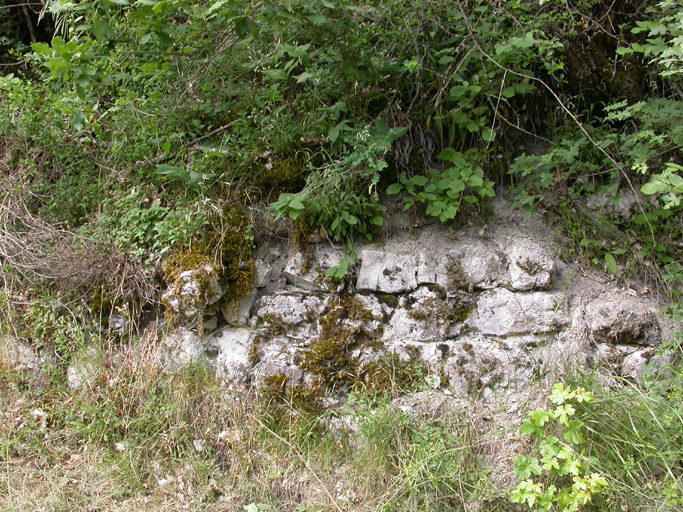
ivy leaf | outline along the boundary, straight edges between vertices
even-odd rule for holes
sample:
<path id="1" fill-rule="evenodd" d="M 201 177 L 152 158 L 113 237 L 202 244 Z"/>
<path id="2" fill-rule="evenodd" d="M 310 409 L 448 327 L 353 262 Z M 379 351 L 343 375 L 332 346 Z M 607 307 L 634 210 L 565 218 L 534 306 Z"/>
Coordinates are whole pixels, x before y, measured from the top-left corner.
<path id="1" fill-rule="evenodd" d="M 93 20 L 92 30 L 95 37 L 99 41 L 103 40 L 106 37 L 112 37 L 115 35 L 114 31 L 108 23 L 104 20 L 98 16 L 95 16 Z"/>

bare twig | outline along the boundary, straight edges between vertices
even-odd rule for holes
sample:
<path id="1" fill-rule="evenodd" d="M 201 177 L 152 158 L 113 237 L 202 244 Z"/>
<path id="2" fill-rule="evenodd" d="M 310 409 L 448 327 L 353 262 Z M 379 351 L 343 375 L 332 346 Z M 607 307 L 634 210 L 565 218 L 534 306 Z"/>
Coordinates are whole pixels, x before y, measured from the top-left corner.
<path id="1" fill-rule="evenodd" d="M 8 5 L 4 6 L 0 6 L 0 10 L 13 8 L 14 7 L 38 6 L 42 6 L 44 4 L 41 2 L 30 2 L 26 3 L 21 3 Z"/>

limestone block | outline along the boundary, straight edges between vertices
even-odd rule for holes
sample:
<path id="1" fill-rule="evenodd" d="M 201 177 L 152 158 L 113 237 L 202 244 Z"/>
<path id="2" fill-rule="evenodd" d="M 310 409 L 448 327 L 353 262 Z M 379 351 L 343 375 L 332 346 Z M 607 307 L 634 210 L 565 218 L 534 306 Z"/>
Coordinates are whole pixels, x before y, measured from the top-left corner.
<path id="1" fill-rule="evenodd" d="M 271 295 L 261 297 L 255 306 L 255 310 L 252 319 L 252 323 L 276 323 L 284 327 L 295 326 L 305 323 L 315 323 L 326 309 L 330 299 L 326 296 L 322 297 L 308 292 L 295 290 L 284 290 Z"/>
<path id="2" fill-rule="evenodd" d="M 661 340 L 661 332 L 655 309 L 648 303 L 628 295 L 612 295 L 604 299 L 600 299 L 590 303 L 585 307 L 586 315 L 586 322 L 594 339 L 599 342 L 626 344 L 649 345 L 657 345 Z"/>
<path id="3" fill-rule="evenodd" d="M 440 276 L 443 272 L 443 268 L 435 260 L 430 254 L 420 253 L 417 260 L 417 285 L 432 284 L 441 284 Z"/>
<path id="4" fill-rule="evenodd" d="M 221 304 L 221 312 L 225 320 L 229 325 L 236 326 L 244 326 L 248 324 L 250 312 L 255 300 L 256 294 L 256 289 L 253 289 L 248 295 L 237 301 L 233 301 Z"/>
<path id="5" fill-rule="evenodd" d="M 263 288 L 267 286 L 270 282 L 272 278 L 273 270 L 272 265 L 267 264 L 262 259 L 258 259 L 254 261 L 255 265 L 256 274 L 255 287 L 258 288 Z"/>
<path id="6" fill-rule="evenodd" d="M 221 287 L 219 276 L 215 267 L 208 264 L 196 269 L 179 272 L 177 281 L 169 284 L 167 291 L 162 296 L 162 300 L 177 313 L 188 320 L 196 320 L 198 314 L 203 313 L 206 307 L 216 303 L 223 295 L 225 290 Z"/>
<path id="7" fill-rule="evenodd" d="M 163 338 L 159 348 L 158 355 L 161 363 L 165 370 L 173 372 L 178 370 L 187 365 L 196 363 L 200 361 L 204 354 L 204 348 L 201 340 L 196 333 L 188 329 L 182 327 L 173 331 Z"/>
<path id="8" fill-rule="evenodd" d="M 648 363 L 654 354 L 654 349 L 642 349 L 644 350 L 639 350 L 625 357 L 622 362 L 621 369 L 621 376 L 627 378 L 637 380 L 640 378 L 643 372 L 643 366 Z"/>
<path id="9" fill-rule="evenodd" d="M 485 240 L 475 240 L 460 244 L 449 252 L 449 257 L 442 272 L 440 277 L 442 285 L 453 285 L 463 288 L 492 289 L 506 281 L 505 259 L 501 252 L 491 243 Z"/>
<path id="10" fill-rule="evenodd" d="M 321 286 L 322 280 L 317 284 L 317 277 L 310 272 L 304 272 L 305 258 L 303 254 L 298 253 L 286 263 L 283 273 L 286 279 L 288 284 L 309 291 L 321 292 L 325 289 Z"/>
<path id="11" fill-rule="evenodd" d="M 551 332 L 568 322 L 566 314 L 557 308 L 561 303 L 561 294 L 548 292 L 514 293 L 504 289 L 497 289 L 481 295 L 477 303 L 477 307 L 470 319 L 470 326 L 484 334 L 502 336 L 507 336 L 517 334 Z"/>
<path id="12" fill-rule="evenodd" d="M 43 364 L 47 363 L 49 359 L 35 349 L 34 347 L 23 341 L 10 336 L 5 336 L 0 339 L 0 361 L 9 363 L 9 365 L 17 369 L 28 369 L 35 372 L 39 371 Z"/>
<path id="13" fill-rule="evenodd" d="M 206 340 L 206 344 L 217 350 L 216 365 L 216 372 L 219 377 L 232 382 L 245 380 L 248 371 L 251 367 L 249 360 L 250 351 L 253 343 L 253 332 L 249 329 L 245 328 L 225 327 Z"/>
<path id="14" fill-rule="evenodd" d="M 98 351 L 93 347 L 88 347 L 85 351 L 80 354 L 75 361 L 71 363 L 67 369 L 67 384 L 71 389 L 76 390 L 80 389 L 86 384 L 90 382 L 95 376 L 98 357 Z"/>
<path id="15" fill-rule="evenodd" d="M 362 262 L 356 287 L 359 290 L 394 294 L 414 290 L 417 286 L 417 262 L 415 256 L 403 256 L 379 251 L 365 250 L 361 255 Z"/>
<path id="16" fill-rule="evenodd" d="M 448 378 L 449 382 L 457 397 L 486 398 L 494 391 L 504 389 L 512 391 L 519 385 L 523 385 L 532 377 L 536 363 L 525 347 L 534 341 L 533 337 L 525 336 L 512 337 L 501 341 L 476 333 L 472 333 L 462 337 L 456 341 L 453 350 L 453 355 L 446 360 L 443 367 L 443 375 Z"/>
<path id="17" fill-rule="evenodd" d="M 555 268 L 554 260 L 548 249 L 532 241 L 522 238 L 517 238 L 506 247 L 504 251 L 509 263 L 510 284 L 513 290 L 520 291 L 543 289 L 549 288 L 552 283 L 552 279 Z"/>

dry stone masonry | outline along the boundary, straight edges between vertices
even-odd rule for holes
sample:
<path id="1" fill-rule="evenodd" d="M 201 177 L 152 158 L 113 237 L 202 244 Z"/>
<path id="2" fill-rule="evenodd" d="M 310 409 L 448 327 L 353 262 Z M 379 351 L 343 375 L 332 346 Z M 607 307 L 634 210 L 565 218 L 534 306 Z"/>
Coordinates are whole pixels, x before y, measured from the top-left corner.
<path id="1" fill-rule="evenodd" d="M 472 225 L 456 234 L 440 226 L 422 226 L 417 233 L 409 229 L 388 230 L 383 242 L 358 248 L 359 260 L 342 284 L 324 277 L 346 255 L 330 245 L 312 246 L 308 256 L 281 246 L 260 247 L 256 254 L 257 275 L 253 292 L 235 308 L 218 307 L 220 291 L 213 285 L 203 287 L 201 293 L 190 284 L 197 272 L 211 278 L 209 269 L 188 269 L 180 284 L 167 292 L 166 301 L 185 316 L 195 315 L 194 302 L 216 317 L 215 330 L 200 338 L 193 330 L 180 328 L 166 336 L 161 356 L 170 370 L 198 360 L 214 366 L 219 377 L 235 383 L 260 385 L 276 375 L 294 384 L 335 383 L 329 388 L 337 392 L 354 379 L 371 379 L 383 365 L 415 363 L 425 368 L 436 388 L 460 398 L 491 400 L 497 395 L 511 393 L 534 377 L 570 365 L 596 368 L 607 373 L 637 379 L 645 368 L 664 364 L 666 356 L 656 355 L 655 347 L 672 334 L 653 300 L 622 288 L 606 275 L 587 275 L 563 262 L 556 256 L 552 232 L 538 219 L 527 219 L 522 213 L 506 210 L 503 204 L 485 226 Z M 209 317 L 203 325 L 212 325 Z"/>

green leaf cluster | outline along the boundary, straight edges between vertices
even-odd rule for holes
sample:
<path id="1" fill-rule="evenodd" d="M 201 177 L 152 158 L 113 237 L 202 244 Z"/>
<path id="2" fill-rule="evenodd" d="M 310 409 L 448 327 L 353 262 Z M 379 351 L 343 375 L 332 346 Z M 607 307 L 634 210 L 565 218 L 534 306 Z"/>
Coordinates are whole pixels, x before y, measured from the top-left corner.
<path id="1" fill-rule="evenodd" d="M 399 182 L 388 187 L 386 193 L 390 195 L 397 194 L 405 190 L 407 194 L 404 198 L 404 209 L 407 210 L 413 207 L 417 202 L 426 204 L 426 214 L 437 218 L 443 222 L 454 219 L 460 210 L 463 203 L 473 205 L 495 196 L 493 181 L 484 179 L 484 173 L 481 167 L 475 167 L 473 163 L 473 153 L 464 154 L 449 148 L 439 153 L 439 158 L 446 163 L 447 168 L 441 170 L 433 169 L 429 171 L 429 177 L 423 176 L 414 176 L 409 179 L 405 173 L 400 174 Z"/>
<path id="2" fill-rule="evenodd" d="M 510 494 L 511 500 L 516 503 L 525 504 L 534 511 L 560 510 L 573 512 L 578 510 L 589 502 L 593 496 L 605 490 L 609 485 L 605 477 L 596 471 L 590 471 L 591 460 L 577 449 L 585 443 L 583 434 L 584 424 L 582 420 L 575 417 L 576 410 L 573 403 L 589 402 L 594 399 L 593 395 L 582 388 L 573 389 L 569 386 L 565 387 L 561 382 L 553 386 L 549 399 L 556 406 L 552 409 L 539 408 L 529 413 L 520 428 L 520 434 L 535 437 L 538 456 L 522 455 L 515 457 L 515 472 L 520 481 Z M 560 438 L 550 433 L 557 430 L 561 434 Z"/>

